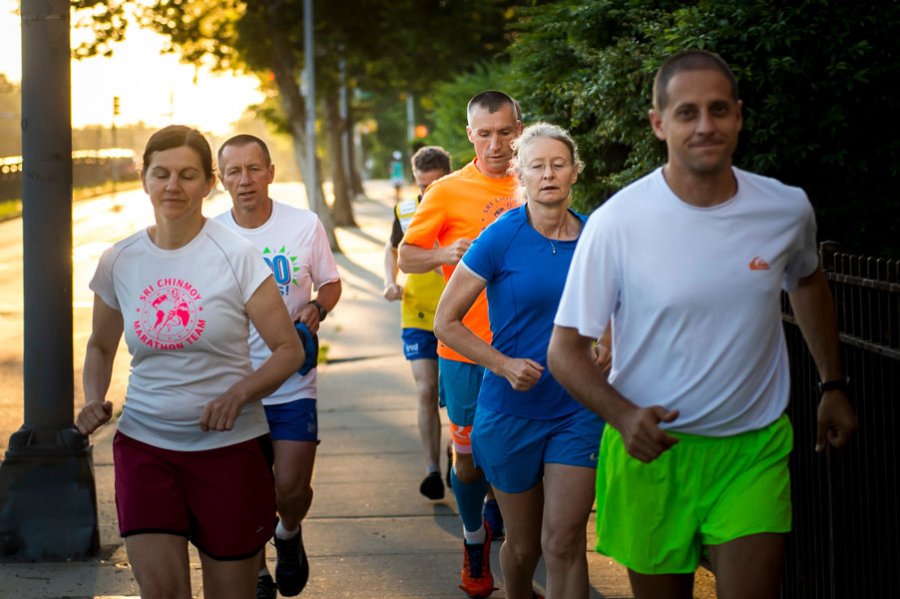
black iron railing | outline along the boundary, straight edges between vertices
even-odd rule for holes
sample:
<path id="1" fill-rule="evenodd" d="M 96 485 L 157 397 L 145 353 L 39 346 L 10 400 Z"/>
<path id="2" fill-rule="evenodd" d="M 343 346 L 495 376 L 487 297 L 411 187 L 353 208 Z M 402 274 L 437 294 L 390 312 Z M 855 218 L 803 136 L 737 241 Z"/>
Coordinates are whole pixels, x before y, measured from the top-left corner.
<path id="1" fill-rule="evenodd" d="M 815 418 L 818 399 L 816 371 L 786 299 L 782 304 L 791 363 L 792 397 L 789 413 L 795 428 L 795 448 L 791 461 L 794 531 L 789 540 L 786 575 L 782 591 L 783 598 L 843 599 L 900 597 L 900 440 L 900 261 L 839 254 L 833 244 L 822 244 L 820 255 L 836 301 L 843 365 L 850 380 L 851 396 L 861 427 L 847 448 L 815 455 Z"/>
<path id="2" fill-rule="evenodd" d="M 101 185 L 109 181 L 119 182 L 137 180 L 139 176 L 136 165 L 136 158 L 133 150 L 115 148 L 100 150 L 85 150 L 73 152 L 73 187 L 92 187 Z M 23 164 L 21 155 L 20 156 L 0 157 L 0 202 L 15 199 L 21 199 Z"/>

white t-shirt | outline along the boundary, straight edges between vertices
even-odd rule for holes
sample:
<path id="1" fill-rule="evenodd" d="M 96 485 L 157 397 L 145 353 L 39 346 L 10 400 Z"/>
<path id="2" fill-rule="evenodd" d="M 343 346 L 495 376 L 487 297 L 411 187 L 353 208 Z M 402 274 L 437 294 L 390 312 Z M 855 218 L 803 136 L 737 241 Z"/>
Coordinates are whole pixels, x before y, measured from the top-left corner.
<path id="1" fill-rule="evenodd" d="M 309 210 L 297 208 L 273 201 L 272 213 L 267 221 L 259 227 L 251 229 L 241 227 L 235 222 L 230 210 L 217 216 L 217 220 L 249 241 L 260 251 L 272 271 L 281 294 L 292 320 L 297 321 L 300 310 L 310 301 L 313 285 L 317 291 L 325 284 L 339 280 L 339 273 L 324 229 L 316 214 Z M 294 373 L 283 383 L 281 387 L 264 400 L 264 405 L 277 405 L 300 399 L 317 399 L 316 379 L 317 373 L 315 367 L 304 376 Z M 272 353 L 251 324 L 250 341 L 250 354 L 255 369 Z"/>
<path id="2" fill-rule="evenodd" d="M 611 317 L 613 330 L 613 363 L 609 381 L 622 394 L 640 407 L 656 405 L 681 411 L 677 420 L 666 427 L 676 431 L 711 436 L 731 435 L 767 426 L 785 410 L 789 395 L 789 370 L 780 312 L 780 290 L 793 291 L 799 279 L 812 273 L 817 265 L 814 213 L 803 190 L 734 168 L 738 193 L 726 202 L 709 208 L 694 207 L 678 198 L 668 186 L 660 169 L 631 184 L 601 206 L 590 218 L 576 250 L 555 321 L 557 325 L 575 328 L 584 336 L 599 337 Z"/>
<path id="3" fill-rule="evenodd" d="M 160 448 L 187 451 L 205 450 L 236 444 L 269 432 L 262 404 L 254 401 L 244 407 L 232 431 L 201 431 L 199 422 L 204 406 L 252 371 L 247 340 L 249 323 L 244 307 L 261 283 L 272 274 L 256 250 L 247 242 L 208 218 L 199 234 L 184 247 L 168 251 L 155 246 L 145 229 L 119 242 L 104 252 L 89 287 L 110 307 L 122 313 L 125 339 L 132 358 L 126 401 L 117 429 L 130 437 Z"/>

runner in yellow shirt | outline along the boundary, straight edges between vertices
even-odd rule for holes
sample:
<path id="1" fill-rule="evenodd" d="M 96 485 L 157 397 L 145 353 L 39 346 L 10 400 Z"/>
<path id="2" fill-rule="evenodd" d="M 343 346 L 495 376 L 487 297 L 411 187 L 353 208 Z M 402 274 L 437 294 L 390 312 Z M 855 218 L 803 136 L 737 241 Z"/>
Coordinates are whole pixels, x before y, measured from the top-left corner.
<path id="1" fill-rule="evenodd" d="M 435 310 L 445 284 L 443 275 L 437 270 L 407 275 L 405 288 L 397 283 L 397 249 L 427 187 L 451 171 L 450 154 L 438 146 L 427 146 L 418 150 L 411 159 L 412 171 L 420 192 L 418 198 L 402 200 L 395 205 L 393 226 L 390 239 L 385 246 L 384 262 L 385 282 L 383 296 L 389 301 L 401 300 L 401 321 L 404 355 L 410 363 L 417 389 L 418 403 L 418 427 L 428 473 L 420 486 L 420 493 L 429 499 L 435 500 L 444 498 L 445 491 L 440 472 L 440 451 L 441 425 L 438 404 L 438 366 L 437 339 L 432 331 Z"/>

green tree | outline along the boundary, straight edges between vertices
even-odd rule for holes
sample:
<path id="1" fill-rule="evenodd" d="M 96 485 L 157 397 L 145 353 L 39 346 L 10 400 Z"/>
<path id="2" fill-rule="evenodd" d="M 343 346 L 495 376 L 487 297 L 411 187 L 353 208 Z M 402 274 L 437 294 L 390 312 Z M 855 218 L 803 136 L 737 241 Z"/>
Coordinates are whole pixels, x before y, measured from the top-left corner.
<path id="1" fill-rule="evenodd" d="M 341 221 L 353 220 L 349 205 L 350 190 L 359 187 L 352 171 L 347 174 L 342 156 L 353 118 L 353 108 L 346 119 L 339 114 L 337 99 L 341 84 L 396 97 L 411 93 L 420 96 L 438 82 L 478 61 L 492 56 L 506 45 L 505 25 L 515 1 L 497 0 L 318 0 L 314 5 L 318 96 L 323 100 L 329 169 L 335 184 L 335 203 L 345 207 Z M 278 103 L 265 105 L 261 113 L 277 121 L 293 138 L 299 163 L 314 159 L 304 155 L 306 106 L 298 78 L 304 59 L 302 48 L 303 15 L 302 0 L 157 0 L 150 4 L 140 4 L 133 0 L 117 0 L 109 3 L 81 0 L 75 5 L 96 18 L 92 22 L 102 52 L 123 33 L 122 9 L 129 1 L 141 7 L 141 23 L 168 36 L 171 50 L 179 53 L 186 62 L 212 60 L 219 69 L 246 69 L 260 74 L 266 82 L 271 74 L 271 86 Z M 338 78 L 338 63 L 342 58 L 346 66 L 344 82 Z M 82 52 L 98 51 L 90 47 Z"/>
<path id="2" fill-rule="evenodd" d="M 599 0 L 585 4 L 566 0 L 523 12 L 511 54 L 523 101 L 538 116 L 569 128 L 579 141 L 588 166 L 577 186 L 579 205 L 586 210 L 596 206 L 616 190 L 664 161 L 664 147 L 653 137 L 646 120 L 653 73 L 663 58 L 680 49 L 701 48 L 715 51 L 733 66 L 741 87 L 745 121 L 735 164 L 804 188 L 815 206 L 822 239 L 838 239 L 849 249 L 878 253 L 900 253 L 894 183 L 900 163 L 900 140 L 893 115 L 900 106 L 900 97 L 891 92 L 898 73 L 896 31 L 900 18 L 900 2 L 851 3 L 829 0 L 773 4 L 762 0 L 673 2 L 636 0 Z"/>

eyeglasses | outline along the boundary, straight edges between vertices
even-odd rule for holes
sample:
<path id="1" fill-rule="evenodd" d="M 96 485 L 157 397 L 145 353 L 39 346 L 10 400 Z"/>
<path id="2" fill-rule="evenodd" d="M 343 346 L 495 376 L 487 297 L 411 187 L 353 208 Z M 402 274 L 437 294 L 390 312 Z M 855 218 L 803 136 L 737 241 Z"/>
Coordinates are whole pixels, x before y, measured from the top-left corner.
<path id="1" fill-rule="evenodd" d="M 536 175 L 545 173 L 547 167 L 549 166 L 553 173 L 558 173 L 564 171 L 572 166 L 572 162 L 557 161 L 546 164 L 539 162 L 528 165 L 525 167 L 528 172 Z"/>

